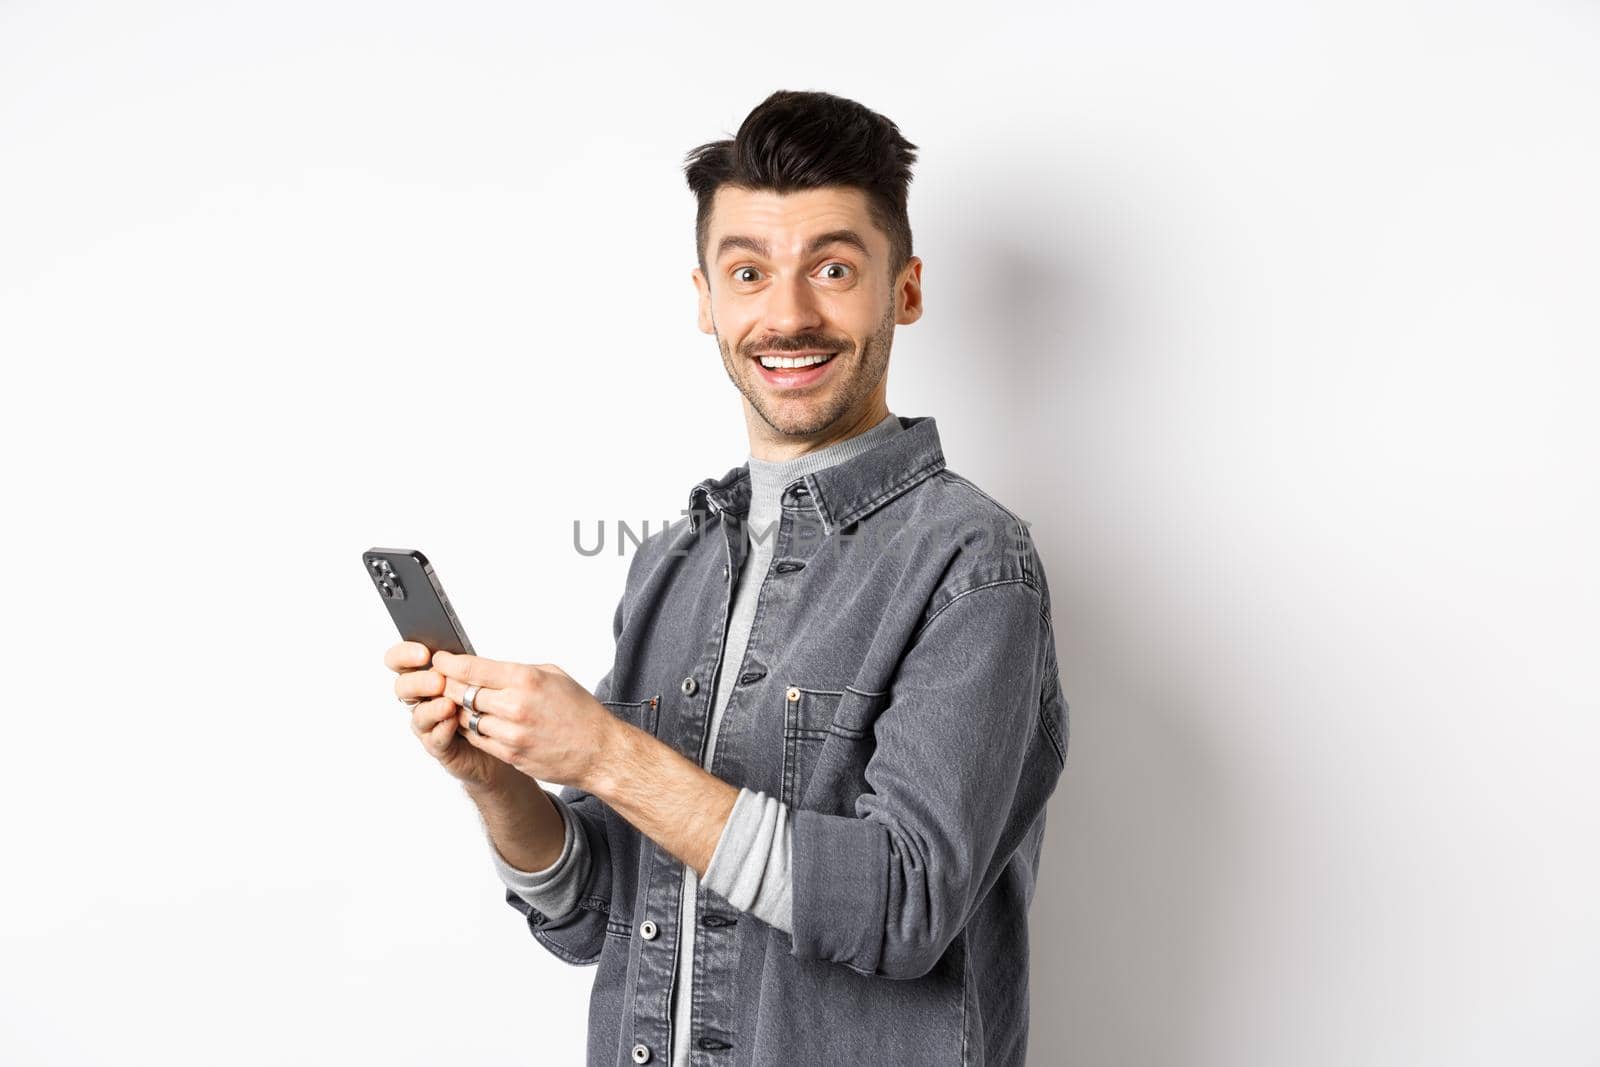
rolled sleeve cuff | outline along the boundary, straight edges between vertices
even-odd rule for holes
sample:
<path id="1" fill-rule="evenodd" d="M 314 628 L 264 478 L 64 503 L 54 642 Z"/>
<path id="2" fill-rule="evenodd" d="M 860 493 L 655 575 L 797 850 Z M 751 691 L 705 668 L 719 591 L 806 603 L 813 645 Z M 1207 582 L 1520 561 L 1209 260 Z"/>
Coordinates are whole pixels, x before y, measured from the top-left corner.
<path id="1" fill-rule="evenodd" d="M 561 815 L 565 827 L 562 852 L 555 862 L 540 871 L 529 872 L 510 866 L 490 840 L 491 860 L 498 875 L 505 886 L 550 919 L 556 920 L 573 912 L 588 876 L 590 864 L 586 835 L 566 803 L 558 796 L 551 794 L 551 801 Z"/>
<path id="2" fill-rule="evenodd" d="M 787 933 L 792 929 L 792 831 L 789 807 L 773 796 L 742 787 L 702 879 L 703 886 L 725 898 L 730 904 Z"/>
<path id="3" fill-rule="evenodd" d="M 890 854 L 886 828 L 876 822 L 800 809 L 792 811 L 793 841 L 792 953 L 795 957 L 828 960 L 868 975 L 877 973 L 881 961 L 886 928 Z"/>

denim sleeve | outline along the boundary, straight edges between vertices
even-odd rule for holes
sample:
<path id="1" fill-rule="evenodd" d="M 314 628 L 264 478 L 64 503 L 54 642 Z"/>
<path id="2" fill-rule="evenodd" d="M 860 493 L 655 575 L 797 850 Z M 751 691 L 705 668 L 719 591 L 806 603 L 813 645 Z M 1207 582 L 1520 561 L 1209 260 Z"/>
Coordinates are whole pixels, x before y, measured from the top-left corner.
<path id="1" fill-rule="evenodd" d="M 604 814 L 599 799 L 575 786 L 562 787 L 559 797 L 567 814 L 575 818 L 574 833 L 583 834 L 590 859 L 587 879 L 568 888 L 575 898 L 575 907 L 563 916 L 552 916 L 525 899 L 509 885 L 504 888 L 505 902 L 526 917 L 531 934 L 558 958 L 575 965 L 598 964 L 604 941 L 611 894 L 612 865 L 605 830 Z"/>
<path id="2" fill-rule="evenodd" d="M 586 791 L 571 785 L 561 788 L 558 806 L 570 820 L 573 834 L 583 836 L 583 848 L 588 857 L 588 871 L 583 880 L 568 887 L 576 906 L 561 917 L 549 915 L 508 885 L 504 889 L 505 902 L 524 916 L 533 936 L 556 957 L 575 965 L 597 965 L 604 945 L 612 892 L 613 865 L 606 830 L 606 809 L 601 799 Z M 614 667 L 601 678 L 593 693 L 598 701 L 610 700 Z M 619 600 L 613 617 L 613 640 L 620 637 L 624 621 L 626 593 Z"/>
<path id="3" fill-rule="evenodd" d="M 1059 710 L 1061 698 L 1046 602 L 1034 584 L 1021 579 L 993 582 L 956 595 L 924 625 L 901 660 L 887 703 L 874 724 L 875 746 L 864 772 L 869 788 L 855 801 L 855 817 L 798 809 L 793 812 L 793 956 L 839 963 L 859 973 L 898 979 L 919 978 L 933 968 L 1022 842 L 1056 784 L 1064 761 L 1064 737 L 1047 718 Z"/>

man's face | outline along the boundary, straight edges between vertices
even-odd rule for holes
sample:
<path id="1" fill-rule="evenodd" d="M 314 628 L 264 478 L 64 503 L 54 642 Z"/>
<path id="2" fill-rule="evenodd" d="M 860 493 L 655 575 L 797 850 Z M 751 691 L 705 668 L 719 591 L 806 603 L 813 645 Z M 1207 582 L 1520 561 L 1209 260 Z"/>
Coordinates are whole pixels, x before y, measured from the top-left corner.
<path id="1" fill-rule="evenodd" d="M 855 188 L 833 187 L 784 194 L 725 187 L 717 190 L 709 223 L 705 273 L 695 268 L 700 330 L 716 336 L 727 373 L 760 420 L 751 420 L 752 433 L 769 426 L 768 442 L 797 437 L 823 440 L 840 430 L 863 429 L 860 420 L 885 413 L 886 373 L 895 325 L 914 322 L 921 315 L 920 261 L 914 256 L 896 278 L 889 277 L 889 240 L 870 220 L 865 192 Z M 791 369 L 763 367 L 759 354 L 795 357 L 832 353 L 822 365 Z"/>

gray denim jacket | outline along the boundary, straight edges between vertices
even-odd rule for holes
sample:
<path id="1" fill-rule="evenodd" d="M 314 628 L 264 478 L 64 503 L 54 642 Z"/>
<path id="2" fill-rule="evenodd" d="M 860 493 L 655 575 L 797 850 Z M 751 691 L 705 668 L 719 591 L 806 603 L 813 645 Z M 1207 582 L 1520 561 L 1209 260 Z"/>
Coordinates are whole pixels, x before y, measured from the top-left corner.
<path id="1" fill-rule="evenodd" d="M 761 586 L 749 644 L 720 727 L 711 773 L 731 784 L 768 792 L 793 808 L 793 937 L 700 887 L 692 931 L 678 928 L 682 863 L 591 794 L 568 785 L 560 794 L 579 818 L 594 861 L 575 912 L 553 921 L 507 888 L 505 897 L 547 949 L 570 964 L 598 964 L 589 1007 L 588 1065 L 667 1064 L 677 938 L 696 937 L 690 1067 L 759 1067 L 803 1064 L 1021 1067 L 1028 1024 L 1028 912 L 1040 859 L 1046 804 L 1063 770 L 1069 710 L 1060 688 L 1045 575 L 1025 523 L 946 465 L 933 417 L 900 417 L 904 431 L 859 456 L 803 477 L 785 489 L 772 560 Z M 742 465 L 692 488 L 687 514 L 637 546 L 614 618 L 615 662 L 594 693 L 608 709 L 699 763 L 739 564 L 744 559 L 749 469 Z"/>

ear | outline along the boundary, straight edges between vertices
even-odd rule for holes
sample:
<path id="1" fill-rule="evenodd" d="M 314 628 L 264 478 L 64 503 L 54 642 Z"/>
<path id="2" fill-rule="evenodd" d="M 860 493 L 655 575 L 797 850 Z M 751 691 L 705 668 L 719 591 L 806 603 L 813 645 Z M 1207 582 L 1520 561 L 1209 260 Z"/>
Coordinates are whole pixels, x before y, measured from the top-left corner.
<path id="1" fill-rule="evenodd" d="M 904 325 L 916 322 L 921 317 L 923 308 L 921 282 L 921 274 L 922 262 L 919 257 L 913 256 L 908 259 L 897 284 L 896 297 L 897 308 L 896 323 Z"/>
<path id="2" fill-rule="evenodd" d="M 692 272 L 692 278 L 698 293 L 698 325 L 701 332 L 708 334 L 715 334 L 715 329 L 712 314 L 711 295 L 708 281 L 698 266 Z"/>

